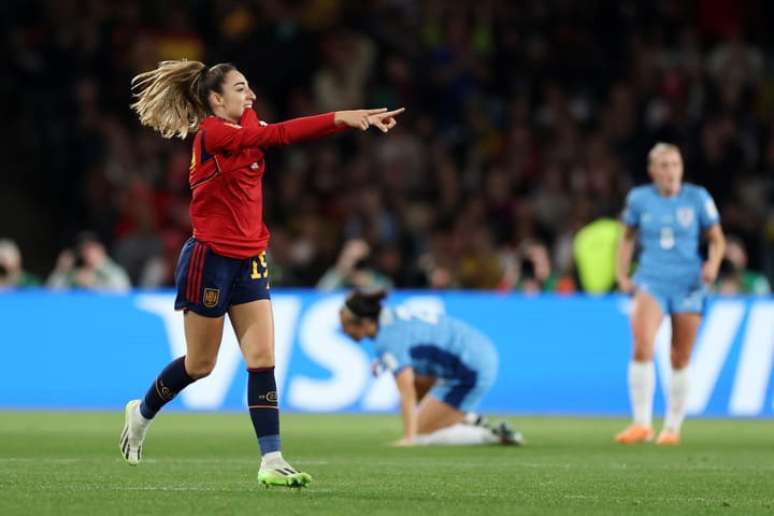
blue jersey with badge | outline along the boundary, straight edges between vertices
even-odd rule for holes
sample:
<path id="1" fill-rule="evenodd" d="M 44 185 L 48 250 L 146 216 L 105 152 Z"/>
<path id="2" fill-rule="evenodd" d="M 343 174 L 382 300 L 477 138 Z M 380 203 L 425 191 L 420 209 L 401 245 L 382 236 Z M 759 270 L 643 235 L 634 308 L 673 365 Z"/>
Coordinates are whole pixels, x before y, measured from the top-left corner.
<path id="1" fill-rule="evenodd" d="M 416 374 L 432 376 L 439 379 L 452 380 L 479 381 L 485 378 L 493 380 L 497 367 L 497 355 L 494 346 L 487 337 L 462 321 L 438 313 L 421 313 L 413 312 L 403 306 L 395 309 L 384 308 L 380 316 L 378 333 L 374 340 L 376 352 L 379 360 L 384 367 L 396 374 L 407 366 L 413 368 Z"/>
<path id="2" fill-rule="evenodd" d="M 701 258 L 699 254 L 699 244 L 701 233 L 712 225 L 719 223 L 719 215 L 712 197 L 703 187 L 685 183 L 678 194 L 672 197 L 667 197 L 660 194 L 654 184 L 633 188 L 628 194 L 623 219 L 624 224 L 639 229 L 639 240 L 641 251 L 635 281 L 641 280 L 650 284 L 667 286 L 671 288 L 691 288 L 701 285 Z"/>

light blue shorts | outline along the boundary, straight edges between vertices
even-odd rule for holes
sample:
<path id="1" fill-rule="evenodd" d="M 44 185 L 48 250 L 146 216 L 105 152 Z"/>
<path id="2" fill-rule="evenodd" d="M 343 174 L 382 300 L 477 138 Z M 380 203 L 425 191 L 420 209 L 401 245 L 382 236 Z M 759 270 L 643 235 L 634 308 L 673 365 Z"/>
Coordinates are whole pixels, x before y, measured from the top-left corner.
<path id="1" fill-rule="evenodd" d="M 694 286 L 686 288 L 667 287 L 643 280 L 635 279 L 636 288 L 647 293 L 657 301 L 664 315 L 676 313 L 703 313 L 704 311 L 707 297 L 706 290 L 703 286 Z"/>

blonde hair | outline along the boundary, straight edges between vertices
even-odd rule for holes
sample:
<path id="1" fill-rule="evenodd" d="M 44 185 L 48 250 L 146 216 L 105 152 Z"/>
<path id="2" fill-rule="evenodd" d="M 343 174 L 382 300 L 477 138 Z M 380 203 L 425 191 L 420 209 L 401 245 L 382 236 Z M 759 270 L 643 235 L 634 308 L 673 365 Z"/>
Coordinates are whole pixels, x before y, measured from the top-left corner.
<path id="1" fill-rule="evenodd" d="M 678 146 L 670 143 L 658 142 L 651 149 L 648 154 L 648 164 L 651 165 L 658 155 L 667 152 L 675 152 L 679 155 L 681 155 L 681 152 Z"/>
<path id="2" fill-rule="evenodd" d="M 177 136 L 182 139 L 198 129 L 200 122 L 211 112 L 208 97 L 211 91 L 223 92 L 221 87 L 226 74 L 236 67 L 227 63 L 220 64 L 208 69 L 202 62 L 183 60 L 162 61 L 156 69 L 139 74 L 132 79 L 131 84 L 133 94 L 137 99 L 130 107 L 138 114 L 141 124 L 152 128 L 157 131 L 165 138 Z"/>

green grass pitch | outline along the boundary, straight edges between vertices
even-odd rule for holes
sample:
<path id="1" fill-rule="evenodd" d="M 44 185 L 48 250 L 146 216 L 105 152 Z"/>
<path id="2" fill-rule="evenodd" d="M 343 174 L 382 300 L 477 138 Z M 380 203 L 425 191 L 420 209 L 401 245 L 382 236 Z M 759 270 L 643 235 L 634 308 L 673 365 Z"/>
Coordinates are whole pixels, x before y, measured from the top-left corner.
<path id="1" fill-rule="evenodd" d="M 117 444 L 123 421 L 122 412 L 110 413 L 0 412 L 0 515 L 157 515 L 230 514 L 301 515 L 313 514 L 350 515 L 392 514 L 436 516 L 446 514 L 662 514 L 774 514 L 774 421 L 688 420 L 682 446 L 665 449 L 650 445 L 623 447 L 612 443 L 612 435 L 625 424 L 624 420 L 569 418 L 508 418 L 529 439 L 526 447 L 389 448 L 388 443 L 399 437 L 400 424 L 397 416 L 321 415 L 282 415 L 284 453 L 292 463 L 314 475 L 314 482 L 307 490 L 265 489 L 254 482 L 258 467 L 257 448 L 247 414 L 195 414 L 170 412 L 160 415 L 146 439 L 144 463 L 137 467 L 127 466 L 120 457 Z"/>

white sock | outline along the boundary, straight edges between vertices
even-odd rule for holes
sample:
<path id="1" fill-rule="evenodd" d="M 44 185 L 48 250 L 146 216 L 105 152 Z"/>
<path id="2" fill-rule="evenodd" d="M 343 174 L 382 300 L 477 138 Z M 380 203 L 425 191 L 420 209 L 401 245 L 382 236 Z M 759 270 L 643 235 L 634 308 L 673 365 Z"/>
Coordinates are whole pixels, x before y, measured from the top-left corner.
<path id="1" fill-rule="evenodd" d="M 471 445 L 496 443 L 500 440 L 487 428 L 459 423 L 454 425 L 440 429 L 432 433 L 418 435 L 415 440 L 416 444 L 425 445 Z"/>
<path id="2" fill-rule="evenodd" d="M 281 451 L 276 451 L 274 452 L 270 452 L 263 455 L 261 461 L 261 467 L 267 466 L 270 467 L 277 465 L 284 466 L 286 463 L 282 455 Z"/>
<path id="3" fill-rule="evenodd" d="M 146 429 L 150 424 L 154 420 L 145 418 L 142 414 L 140 410 L 140 404 L 137 404 L 134 410 L 135 415 L 134 422 L 139 424 L 142 429 Z"/>
<path id="4" fill-rule="evenodd" d="M 667 411 L 664 425 L 664 429 L 674 433 L 679 434 L 682 423 L 685 416 L 685 407 L 689 389 L 689 368 L 678 369 L 672 369 L 671 383 L 669 390 L 669 396 L 667 402 Z"/>
<path id="5" fill-rule="evenodd" d="M 655 386 L 655 368 L 652 361 L 646 362 L 631 361 L 629 365 L 628 372 L 628 382 L 630 399 L 633 415 L 634 423 L 639 425 L 652 426 L 652 405 Z"/>
<path id="6" fill-rule="evenodd" d="M 484 419 L 481 415 L 474 412 L 466 412 L 464 418 L 463 423 L 470 425 L 475 425 L 482 426 Z"/>

